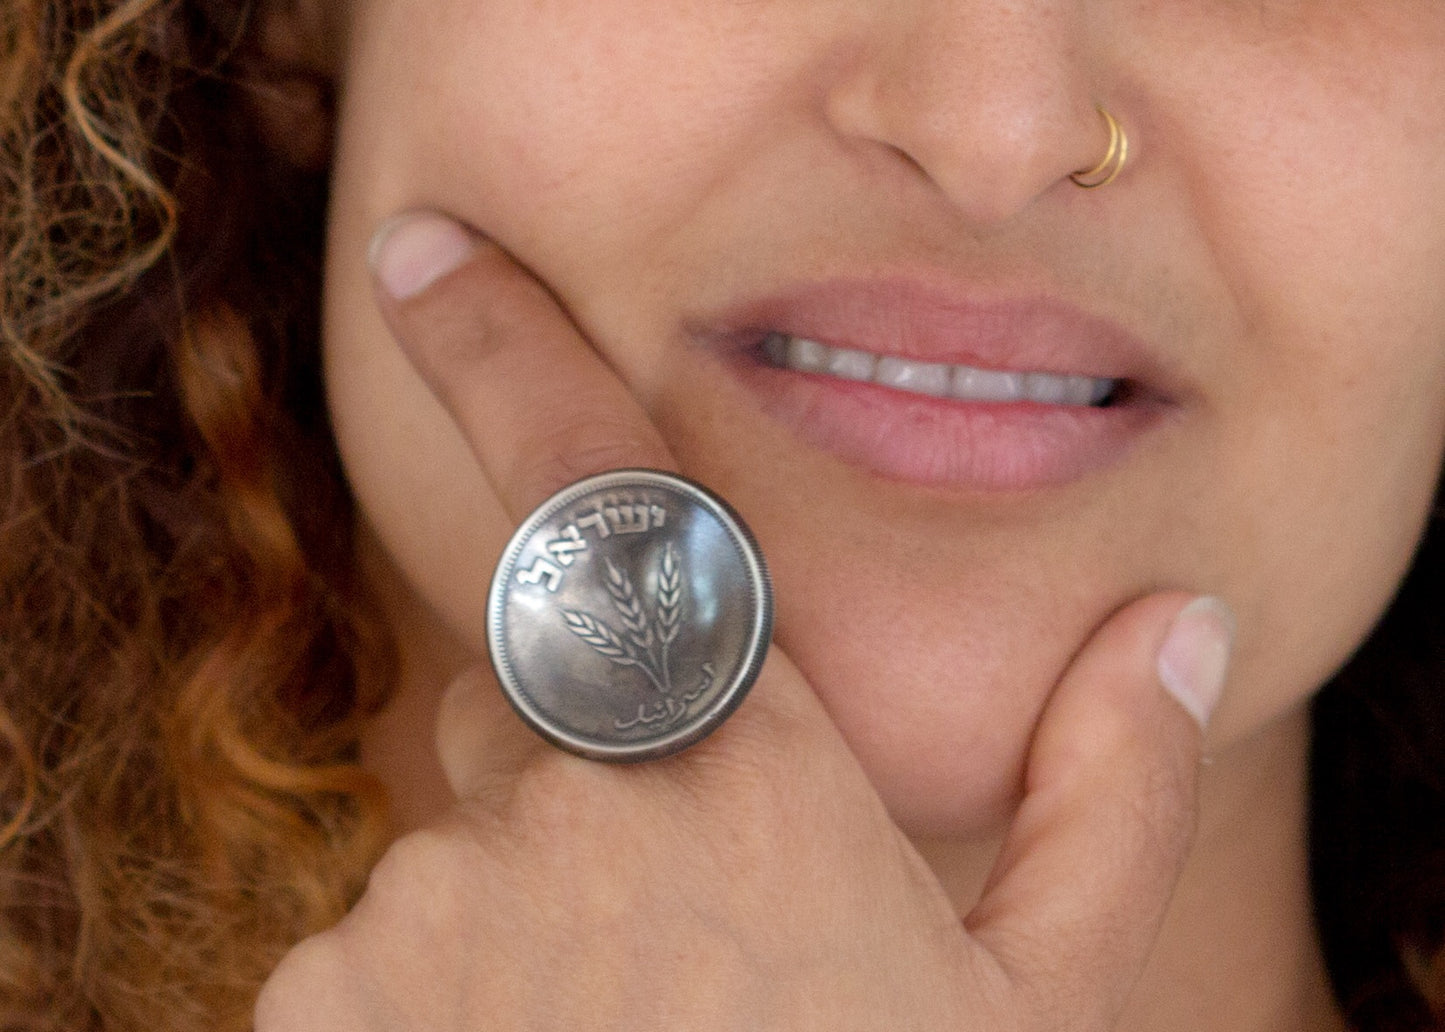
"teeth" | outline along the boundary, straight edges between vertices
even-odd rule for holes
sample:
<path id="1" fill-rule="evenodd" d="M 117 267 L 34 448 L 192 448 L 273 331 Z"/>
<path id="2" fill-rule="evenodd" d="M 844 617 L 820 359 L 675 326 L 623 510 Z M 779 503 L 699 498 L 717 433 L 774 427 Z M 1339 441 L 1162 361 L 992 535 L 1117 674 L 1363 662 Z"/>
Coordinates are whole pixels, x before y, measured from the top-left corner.
<path id="1" fill-rule="evenodd" d="M 847 349 L 829 349 L 825 368 L 828 373 L 838 378 L 859 381 L 873 381 L 876 365 L 876 357 L 870 353 Z"/>
<path id="2" fill-rule="evenodd" d="M 906 392 L 965 401 L 999 403 L 1025 401 L 1051 405 L 1090 406 L 1102 403 L 1115 389 L 1116 380 L 1037 372 L 1009 372 L 877 356 L 861 350 L 833 348 L 812 340 L 771 333 L 763 342 L 762 351 L 771 364 L 801 372 L 820 373 L 847 380 L 871 382 Z"/>
<path id="3" fill-rule="evenodd" d="M 950 396 L 960 400 L 991 402 L 1008 402 L 1024 400 L 1025 374 L 978 369 L 965 366 L 955 366 Z"/>
<path id="4" fill-rule="evenodd" d="M 829 348 L 819 343 L 808 339 L 793 338 L 787 341 L 786 364 L 789 368 L 806 372 L 825 372 Z"/>
<path id="5" fill-rule="evenodd" d="M 953 367 L 943 364 L 915 362 L 892 357 L 883 357 L 878 360 L 874 380 L 879 384 L 903 390 L 940 397 L 950 396 Z"/>

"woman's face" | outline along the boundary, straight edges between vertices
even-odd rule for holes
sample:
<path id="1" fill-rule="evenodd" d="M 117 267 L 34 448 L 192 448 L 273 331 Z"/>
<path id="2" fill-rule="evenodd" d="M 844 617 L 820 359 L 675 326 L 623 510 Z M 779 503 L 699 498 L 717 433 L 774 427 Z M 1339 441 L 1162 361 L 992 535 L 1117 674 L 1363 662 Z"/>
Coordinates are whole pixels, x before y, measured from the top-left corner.
<path id="1" fill-rule="evenodd" d="M 777 580 L 779 640 L 805 673 L 904 826 L 921 834 L 984 828 L 1013 799 L 1032 724 L 1057 677 L 1094 626 L 1123 601 L 1161 585 L 1218 593 L 1234 605 L 1242 626 L 1236 671 L 1214 733 L 1220 751 L 1298 702 L 1328 676 L 1366 632 L 1406 564 L 1435 485 L 1445 431 L 1445 6 L 1434 0 L 1007 3 L 876 0 L 356 0 L 349 27 L 329 259 L 326 346 L 336 433 L 366 521 L 408 585 L 449 632 L 481 653 L 486 584 L 508 527 L 458 435 L 389 337 L 372 302 L 364 248 L 377 222 L 406 208 L 441 208 L 482 229 L 543 279 L 664 430 L 686 470 L 732 500 L 759 533 Z M 1109 139 L 1097 102 L 1127 129 L 1131 157 L 1115 183 L 1084 191 L 1066 174 L 1096 164 Z M 1069 373 L 1081 394 L 1117 383 L 1108 405 L 986 401 L 969 390 L 1058 388 Z M 832 374 L 774 365 L 830 354 L 788 336 L 870 354 L 834 357 Z M 962 401 L 921 395 L 940 385 L 964 385 Z M 846 379 L 857 368 L 912 390 Z"/>

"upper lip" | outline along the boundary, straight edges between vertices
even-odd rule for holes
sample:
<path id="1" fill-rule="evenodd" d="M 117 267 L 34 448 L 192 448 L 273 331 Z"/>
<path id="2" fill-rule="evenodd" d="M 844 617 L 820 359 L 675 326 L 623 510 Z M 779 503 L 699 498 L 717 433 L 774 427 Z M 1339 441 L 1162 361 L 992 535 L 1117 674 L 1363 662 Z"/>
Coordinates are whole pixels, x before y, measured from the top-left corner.
<path id="1" fill-rule="evenodd" d="M 771 332 L 814 340 L 824 344 L 924 362 L 956 364 L 995 370 L 1068 374 L 1129 381 L 1162 395 L 1177 395 L 1174 377 L 1144 340 L 1112 320 L 1044 292 L 1019 291 L 1003 296 L 987 296 L 975 290 L 955 290 L 907 278 L 835 279 L 794 285 L 767 296 L 743 301 L 696 328 L 697 336 L 718 347 L 753 347 Z"/>

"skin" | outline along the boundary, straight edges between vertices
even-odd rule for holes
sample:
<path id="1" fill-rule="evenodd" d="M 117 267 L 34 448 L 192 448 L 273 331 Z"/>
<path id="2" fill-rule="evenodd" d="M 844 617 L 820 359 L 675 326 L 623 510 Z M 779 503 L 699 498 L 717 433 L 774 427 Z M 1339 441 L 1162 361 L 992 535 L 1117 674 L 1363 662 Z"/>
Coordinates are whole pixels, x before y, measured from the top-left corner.
<path id="1" fill-rule="evenodd" d="M 256 1029 L 583 1028 L 833 1029 L 978 1027 L 996 1029 L 1113 1028 L 1148 952 L 1190 841 L 1202 727 L 1224 684 L 1231 620 L 1219 603 L 1162 591 L 1123 608 L 1092 637 L 1055 689 L 1029 749 L 1028 787 L 980 900 L 964 915 L 900 830 L 807 683 L 779 649 L 773 649 L 749 701 L 710 738 L 679 756 L 638 766 L 598 765 L 549 748 L 502 716 L 494 685 L 478 671 L 455 680 L 436 706 L 436 754 L 453 800 L 426 824 L 395 842 L 346 920 L 292 950 L 268 982 L 256 1009 Z M 456 420 L 509 513 L 524 513 L 557 475 L 608 457 L 673 469 L 677 461 L 625 388 L 568 325 L 544 290 L 503 254 L 451 223 L 450 236 L 476 249 L 462 267 L 420 295 L 383 301 L 406 352 Z M 517 371 L 540 362 L 563 391 L 558 403 L 517 391 Z M 554 427 L 570 413 L 590 432 L 559 443 Z M 394 230 L 378 264 L 395 273 L 390 247 L 409 232 Z M 375 735 L 370 760 L 396 735 Z"/>
<path id="2" fill-rule="evenodd" d="M 509 527 L 560 473 L 622 464 L 657 447 L 626 409 L 634 400 L 681 469 L 715 487 L 747 516 L 768 552 L 779 591 L 778 640 L 898 829 L 913 841 L 960 914 L 973 907 L 1018 805 L 1046 704 L 1111 613 L 1164 585 L 1227 598 L 1240 624 L 1228 693 L 1211 729 L 1199 841 L 1125 1025 L 1284 1028 L 1282 1013 L 1318 1020 L 1324 990 L 1302 890 L 1303 704 L 1369 630 L 1407 564 L 1437 480 L 1445 434 L 1445 90 L 1445 9 L 1428 0 L 1341 3 L 1067 4 L 731 2 L 427 0 L 425 16 L 395 0 L 361 0 L 347 12 L 326 313 L 328 375 L 337 436 L 370 541 L 365 561 L 398 626 L 407 674 L 396 708 L 378 723 L 368 754 L 393 783 L 405 827 L 442 820 L 459 785 L 430 754 L 439 688 L 484 653 L 480 600 Z M 687 331 L 700 317 L 790 282 L 840 275 L 902 275 L 996 296 L 1049 295 L 1117 324 L 1138 338 L 1171 385 L 1168 413 L 1105 468 L 1040 489 L 1000 491 L 899 482 L 844 461 L 759 414 L 759 403 Z M 437 302 L 424 323 L 374 302 L 366 241 L 386 217 L 421 208 L 447 212 L 488 237 L 552 293 L 566 331 L 534 313 L 502 329 L 518 338 L 577 333 L 610 365 L 626 398 L 580 407 L 591 422 L 572 424 L 555 400 L 573 381 L 554 364 L 506 364 L 508 394 L 562 416 L 501 456 L 488 452 L 473 406 L 448 394 L 474 370 L 415 357 L 478 334 L 475 302 Z M 1095 163 L 1106 139 L 1093 105 L 1103 102 L 1131 134 L 1132 160 L 1121 178 L 1101 191 L 1079 191 L 1066 174 Z M 493 703 L 476 719 L 510 743 L 506 712 Z M 1199 967 L 1223 943 L 1243 971 Z M 1279 943 L 1268 963 L 1237 947 L 1252 940 Z"/>

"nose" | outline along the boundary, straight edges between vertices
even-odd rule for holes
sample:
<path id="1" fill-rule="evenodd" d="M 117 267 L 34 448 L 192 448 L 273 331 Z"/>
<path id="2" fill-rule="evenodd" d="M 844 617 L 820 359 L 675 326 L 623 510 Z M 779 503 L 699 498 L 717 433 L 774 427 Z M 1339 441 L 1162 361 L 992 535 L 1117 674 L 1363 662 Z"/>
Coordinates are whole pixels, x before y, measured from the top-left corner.
<path id="1" fill-rule="evenodd" d="M 842 63 L 827 98 L 827 114 L 834 131 L 854 141 L 862 141 L 922 175 L 941 191 L 965 220 L 981 226 L 1007 221 L 1047 189 L 1066 183 L 1069 173 L 1096 166 L 1109 144 L 1109 129 L 1096 108 L 1084 5 L 1075 0 L 886 0 L 873 6 L 868 25 L 849 60 Z"/>

